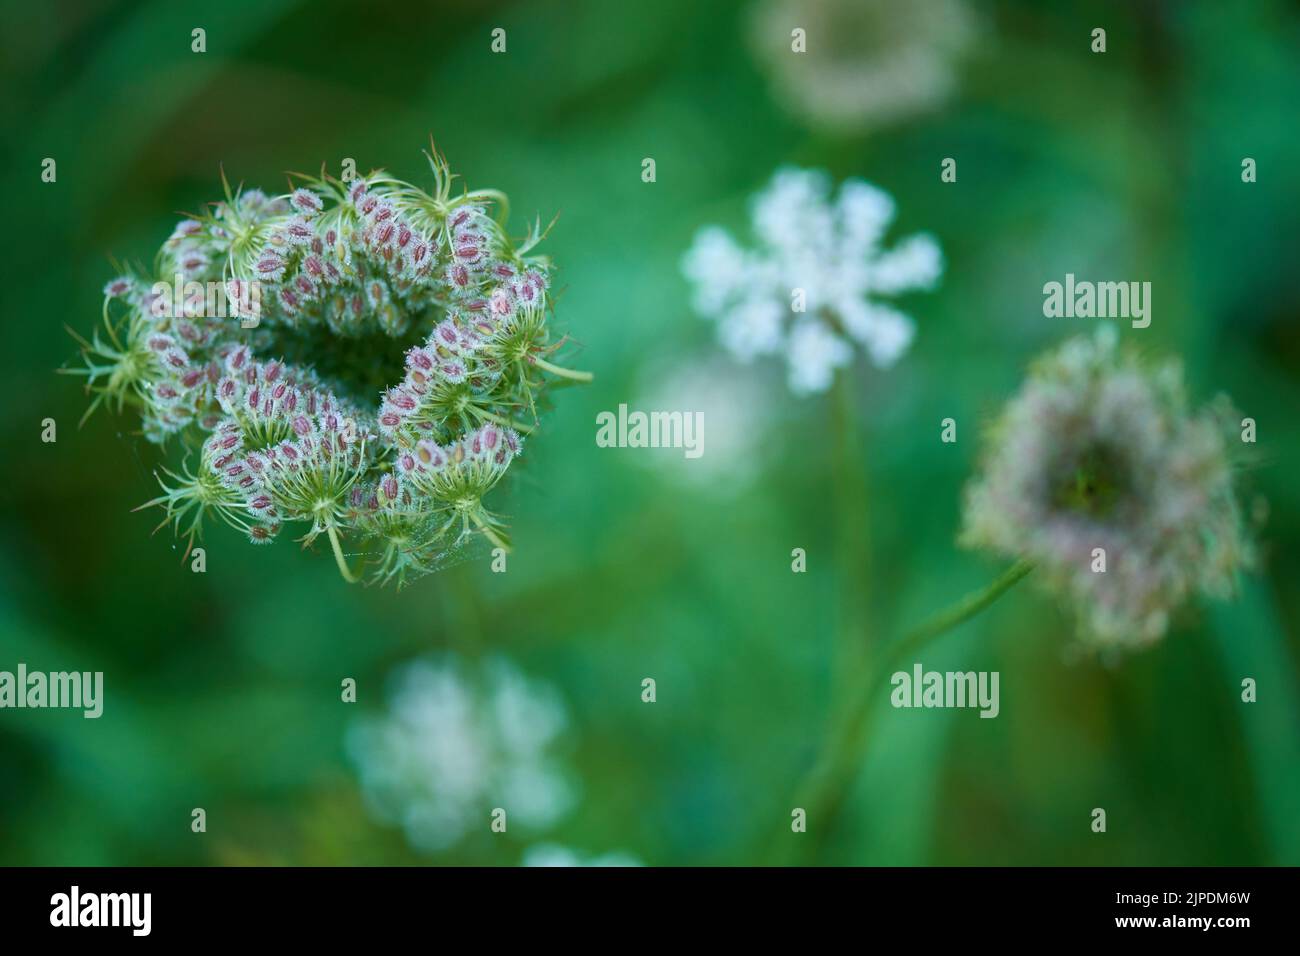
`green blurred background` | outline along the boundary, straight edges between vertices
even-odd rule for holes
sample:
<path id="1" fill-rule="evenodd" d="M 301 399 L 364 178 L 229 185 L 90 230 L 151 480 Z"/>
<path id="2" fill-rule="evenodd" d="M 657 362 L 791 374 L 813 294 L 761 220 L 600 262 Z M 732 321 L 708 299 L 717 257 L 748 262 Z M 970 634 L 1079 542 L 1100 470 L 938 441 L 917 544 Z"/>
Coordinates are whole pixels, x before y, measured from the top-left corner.
<path id="1" fill-rule="evenodd" d="M 484 831 L 430 857 L 367 813 L 342 741 L 352 718 L 383 711 L 386 676 L 428 651 L 501 652 L 560 691 L 572 716 L 563 755 L 582 791 L 578 807 L 541 836 L 588 854 L 623 850 L 651 864 L 750 864 L 783 849 L 799 782 L 817 758 L 841 679 L 832 634 L 852 625 L 868 648 L 991 577 L 999 566 L 952 544 L 979 428 L 1015 388 L 1028 358 L 1091 322 L 1043 318 L 1041 284 L 1064 275 L 1152 280 L 1154 320 L 1139 342 L 1182 357 L 1199 400 L 1224 390 L 1259 423 L 1261 465 L 1245 476 L 1244 501 L 1260 519 L 1261 566 L 1235 603 L 1189 607 L 1163 643 L 1116 663 L 1070 653 L 1067 609 L 1025 585 L 925 655 L 926 667 L 1001 671 L 1001 718 L 981 721 L 972 711 L 886 711 L 840 824 L 816 862 L 886 864 L 1300 864 L 1299 556 L 1297 254 L 1300 11 L 1287 3 L 970 3 L 977 26 L 946 102 L 882 125 L 832 130 L 782 105 L 778 77 L 755 50 L 750 5 L 698 1 L 369 4 L 157 1 L 3 5 L 4 284 L 0 523 L 0 668 L 104 670 L 105 713 L 0 710 L 0 864 L 515 864 L 534 838 Z M 595 385 L 563 391 L 502 500 L 517 544 L 505 575 L 472 560 L 401 591 L 346 587 L 326 551 L 303 553 L 288 539 L 258 550 L 224 527 L 210 529 L 206 574 L 193 574 L 155 515 L 130 510 L 153 495 L 160 452 L 136 434 L 139 421 L 100 412 L 78 431 L 85 400 L 76 380 L 54 375 L 97 320 L 111 257 L 149 262 L 181 211 L 219 197 L 219 173 L 276 191 L 286 170 L 336 169 L 343 156 L 424 184 L 429 134 L 470 184 L 508 191 L 516 217 L 561 215 L 544 248 L 559 265 L 556 326 L 583 346 L 571 364 L 596 371 Z M 790 399 L 775 366 L 736 370 L 764 401 L 706 412 L 704 463 L 732 427 L 741 451 L 699 479 L 670 454 L 595 446 L 595 413 L 664 389 L 692 408 L 673 375 L 730 368 L 690 303 L 678 263 L 698 226 L 718 222 L 746 236 L 746 200 L 784 162 L 872 180 L 899 201 L 894 237 L 925 228 L 938 236 L 949 263 L 940 290 L 903 303 L 920 327 L 914 349 L 889 373 L 853 367 L 848 417 L 832 396 Z M 956 446 L 937 440 L 942 417 L 960 421 Z M 357 678 L 359 703 L 340 703 L 339 680 Z M 1259 680 L 1259 703 L 1239 702 L 1244 676 Z M 939 183 L 944 156 L 958 158 L 959 182 Z M 1092 27 L 1108 29 L 1108 53 L 1089 52 Z M 190 833 L 190 808 L 207 809 L 208 833 Z M 1243 156 L 1258 160 L 1259 183 L 1240 182 Z M 808 573 L 790 573 L 791 548 L 807 549 Z M 1090 811 L 1107 808 L 1108 833 L 1092 834 Z M 57 158 L 58 182 L 40 182 L 42 158 Z M 39 441 L 43 418 L 58 420 L 58 443 Z M 507 54 L 488 49 L 495 26 L 507 29 Z M 658 680 L 658 703 L 640 702 L 645 676 Z M 192 28 L 207 29 L 207 53 L 190 52 Z M 657 183 L 641 182 L 642 158 L 657 160 Z"/>

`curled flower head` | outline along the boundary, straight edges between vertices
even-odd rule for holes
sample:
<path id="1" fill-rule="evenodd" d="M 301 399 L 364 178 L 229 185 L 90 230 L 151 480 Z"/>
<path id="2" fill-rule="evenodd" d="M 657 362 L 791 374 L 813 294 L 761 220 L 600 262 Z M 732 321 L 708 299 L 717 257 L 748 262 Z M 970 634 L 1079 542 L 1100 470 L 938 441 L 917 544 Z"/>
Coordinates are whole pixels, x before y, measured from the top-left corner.
<path id="1" fill-rule="evenodd" d="M 989 435 L 982 474 L 967 487 L 963 543 L 1032 561 L 1049 585 L 1070 596 L 1077 605 L 1084 637 L 1095 644 L 1140 646 L 1164 635 L 1172 612 L 1196 591 L 1219 597 L 1231 593 L 1237 572 L 1250 558 L 1236 499 L 1225 417 L 1216 409 L 1194 412 L 1189 406 L 1180 367 L 1172 362 L 1151 366 L 1118 349 L 1113 328 L 1105 326 L 1093 337 L 1077 337 L 1037 361 L 1019 393 L 1008 403 Z"/>
<path id="2" fill-rule="evenodd" d="M 889 368 L 911 344 L 915 328 L 910 317 L 879 301 L 879 297 L 932 287 L 943 270 L 942 256 L 936 241 L 927 235 L 915 235 L 886 251 L 880 242 L 896 211 L 891 196 L 860 179 L 845 182 L 832 202 L 830 179 L 821 172 L 785 168 L 778 171 L 769 186 L 753 200 L 751 213 L 757 248 L 747 251 L 719 226 L 702 229 L 682 262 L 683 271 L 694 286 L 694 308 L 717 323 L 720 343 L 740 361 L 778 354 L 786 360 L 790 390 L 800 396 L 827 390 L 837 370 L 851 363 L 854 343 L 861 346 L 876 367 Z"/>
<path id="3" fill-rule="evenodd" d="M 378 172 L 354 182 L 308 177 L 287 195 L 270 197 L 258 190 L 228 191 L 208 215 L 184 220 L 162 246 L 156 276 L 127 274 L 104 286 L 106 335 L 84 343 L 87 381 L 97 403 L 141 407 L 146 436 L 160 443 L 172 436 L 205 451 L 199 468 L 170 472 L 160 504 L 183 534 L 199 534 L 204 514 L 216 514 L 258 543 L 269 541 L 283 523 L 304 526 L 306 543 L 326 534 L 342 575 L 356 579 L 340 544 L 345 535 L 358 545 L 372 580 L 402 582 L 443 565 L 476 534 L 507 548 L 505 529 L 482 499 L 501 480 L 546 401 L 550 375 L 585 378 L 548 361 L 560 347 L 546 327 L 549 261 L 532 252 L 542 237 L 536 229 L 517 243 L 493 213 L 495 190 L 455 191 L 445 159 L 433 153 L 431 192 Z M 173 295 L 154 291 L 179 276 L 198 285 L 175 316 Z M 419 453 L 435 446 L 445 465 L 432 471 Z"/>

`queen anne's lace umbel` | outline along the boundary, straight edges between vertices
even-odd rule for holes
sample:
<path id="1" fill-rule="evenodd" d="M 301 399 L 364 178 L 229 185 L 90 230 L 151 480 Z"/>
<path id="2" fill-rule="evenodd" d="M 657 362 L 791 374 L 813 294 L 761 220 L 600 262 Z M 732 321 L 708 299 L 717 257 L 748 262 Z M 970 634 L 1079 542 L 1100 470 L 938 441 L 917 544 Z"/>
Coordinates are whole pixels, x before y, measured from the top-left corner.
<path id="1" fill-rule="evenodd" d="M 401 825 L 413 847 L 430 853 L 448 849 L 486 823 L 497 806 L 508 810 L 510 830 L 540 831 L 556 822 L 577 803 L 577 792 L 562 754 L 570 719 L 562 698 L 553 685 L 522 673 L 506 658 L 465 659 L 451 654 L 413 660 L 394 674 L 386 712 L 358 718 L 349 728 L 345 747 L 357 770 L 367 807 L 381 820 Z"/>
<path id="2" fill-rule="evenodd" d="M 1225 397 L 1205 409 L 1193 408 L 1178 363 L 1153 362 L 1119 349 L 1114 328 L 1103 325 L 1094 337 L 1076 337 L 1036 360 L 1026 382 L 1003 410 L 986 438 L 983 469 L 967 488 L 963 543 L 1033 562 L 1042 581 L 1077 604 L 1083 639 L 1102 646 L 1142 646 L 1163 636 L 1177 608 L 1197 592 L 1220 598 L 1233 593 L 1239 573 L 1253 558 L 1236 497 L 1230 421 L 1237 419 Z"/>
<path id="3" fill-rule="evenodd" d="M 159 444 L 174 436 L 198 452 L 198 461 L 169 472 L 159 504 L 178 531 L 193 540 L 206 514 L 216 514 L 258 542 L 272 541 L 285 523 L 306 523 L 306 543 L 326 533 L 345 578 L 354 579 L 339 542 L 346 535 L 366 553 L 365 570 L 374 580 L 404 580 L 433 569 L 476 532 L 507 548 L 504 525 L 482 502 L 523 449 L 522 434 L 534 430 L 550 374 L 581 382 L 590 378 L 547 361 L 562 342 L 551 342 L 545 319 L 550 300 L 549 262 L 532 253 L 543 233 L 535 227 L 517 243 L 503 229 L 507 198 L 496 190 L 452 191 L 453 176 L 441 156 L 432 154 L 432 194 L 380 172 L 344 183 L 322 173 L 282 196 L 229 188 L 208 213 L 183 220 L 160 250 L 152 275 L 140 269 L 115 279 L 105 287 L 104 331 L 82 342 L 92 409 L 102 402 L 139 410 L 145 436 Z"/>
<path id="4" fill-rule="evenodd" d="M 937 242 L 925 233 L 911 236 L 889 250 L 881 248 L 883 236 L 896 214 L 890 195 L 863 180 L 846 180 L 832 203 L 830 177 L 819 171 L 782 168 L 752 203 L 752 224 L 757 243 L 753 249 L 742 249 L 727 231 L 714 225 L 700 230 L 681 267 L 694 288 L 694 306 L 699 313 L 717 322 L 719 342 L 735 357 L 746 362 L 767 354 L 785 358 L 790 391 L 801 396 L 828 390 L 836 370 L 852 362 L 854 343 L 862 347 L 876 367 L 891 367 L 910 346 L 916 328 L 912 319 L 883 300 L 904 292 L 932 287 L 943 270 L 942 256 Z"/>

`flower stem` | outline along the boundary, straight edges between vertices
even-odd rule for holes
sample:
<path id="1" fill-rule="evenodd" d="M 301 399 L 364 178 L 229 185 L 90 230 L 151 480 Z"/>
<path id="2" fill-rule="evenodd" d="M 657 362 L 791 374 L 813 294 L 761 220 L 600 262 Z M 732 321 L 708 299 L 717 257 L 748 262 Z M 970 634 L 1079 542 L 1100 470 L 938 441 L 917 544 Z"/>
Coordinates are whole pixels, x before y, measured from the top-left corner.
<path id="1" fill-rule="evenodd" d="M 493 413 L 481 408 L 474 407 L 473 411 L 480 419 L 492 422 L 503 427 L 511 428 L 525 435 L 531 434 L 535 430 L 535 426 L 527 423 Z"/>
<path id="2" fill-rule="evenodd" d="M 470 517 L 486 537 L 496 546 L 508 553 L 512 550 L 509 544 L 486 522 L 478 515 L 471 511 Z"/>
<path id="3" fill-rule="evenodd" d="M 532 356 L 528 359 L 538 367 L 555 375 L 579 382 L 588 383 L 592 381 L 594 377 L 592 372 L 576 371 L 555 365 L 537 356 Z"/>
<path id="4" fill-rule="evenodd" d="M 337 566 L 343 578 L 350 584 L 358 583 L 358 578 L 351 572 L 343 555 L 339 539 L 334 525 L 332 521 L 327 526 L 327 531 Z"/>
<path id="5" fill-rule="evenodd" d="M 1033 564 L 1023 559 L 1016 562 L 983 589 L 970 593 L 884 649 L 874 666 L 867 671 L 844 719 L 834 724 L 831 738 L 818 765 L 804 785 L 805 796 L 800 804 L 807 812 L 810 842 L 806 849 L 810 857 L 815 856 L 831 834 L 837 817 L 849 793 L 862 759 L 879 690 L 885 686 L 893 669 L 941 636 L 974 617 L 992 604 L 1032 570 Z"/>
<path id="6" fill-rule="evenodd" d="M 999 597 L 1026 576 L 1034 568 L 1031 562 L 1021 558 L 984 588 L 968 594 L 956 603 L 933 617 L 908 634 L 896 647 L 898 653 L 905 656 L 934 638 L 952 629 L 976 615 L 996 601 Z"/>
<path id="7" fill-rule="evenodd" d="M 850 695 L 868 667 L 873 636 L 869 624 L 871 565 L 869 496 L 862 444 L 858 434 L 858 422 L 851 370 L 843 370 L 835 378 L 832 413 L 832 491 L 835 508 L 834 545 L 836 572 L 836 600 L 832 657 L 831 713 L 841 713 L 840 701 Z"/>

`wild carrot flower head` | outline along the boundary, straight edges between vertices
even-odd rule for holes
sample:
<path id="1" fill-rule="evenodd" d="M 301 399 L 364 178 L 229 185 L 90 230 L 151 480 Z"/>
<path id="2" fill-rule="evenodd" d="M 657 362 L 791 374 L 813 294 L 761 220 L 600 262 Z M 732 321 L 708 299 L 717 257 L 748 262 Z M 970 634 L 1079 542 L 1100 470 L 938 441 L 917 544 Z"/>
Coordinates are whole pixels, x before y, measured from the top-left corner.
<path id="1" fill-rule="evenodd" d="M 828 390 L 836 370 L 852 362 L 854 344 L 863 348 L 875 366 L 885 368 L 896 362 L 911 344 L 915 325 L 909 317 L 881 300 L 907 291 L 932 288 L 942 272 L 942 257 L 935 239 L 923 234 L 910 237 L 887 251 L 880 243 L 896 212 L 891 196 L 860 179 L 845 181 L 833 201 L 830 178 L 822 172 L 783 168 L 752 202 L 751 217 L 757 247 L 744 250 L 723 228 L 712 226 L 699 231 L 681 266 L 694 288 L 694 308 L 717 323 L 720 343 L 741 362 L 772 354 L 785 359 L 790 390 L 799 396 Z"/>
<path id="2" fill-rule="evenodd" d="M 453 191 L 453 176 L 442 157 L 433 154 L 430 193 L 378 171 L 352 182 L 306 176 L 285 196 L 229 188 L 208 214 L 183 219 L 163 245 L 155 274 L 120 275 L 104 286 L 104 331 L 83 344 L 89 388 L 99 403 L 140 407 L 146 436 L 160 443 L 173 436 L 206 449 L 198 471 L 168 472 L 174 481 L 156 501 L 187 534 L 199 532 L 204 514 L 215 513 L 259 543 L 269 542 L 284 523 L 304 525 L 306 542 L 327 533 L 344 577 L 352 578 L 338 539 L 348 535 L 359 543 L 372 579 L 401 581 L 436 568 L 475 533 L 506 548 L 506 530 L 482 500 L 502 478 L 546 405 L 547 373 L 575 375 L 547 360 L 558 348 L 547 328 L 550 261 L 535 254 L 541 230 L 513 240 L 495 215 L 505 200 L 496 190 Z M 435 468 L 423 457 L 432 448 L 442 464 Z M 180 277 L 185 298 L 170 288 Z"/>
<path id="3" fill-rule="evenodd" d="M 1229 593 L 1249 553 L 1236 500 L 1224 408 L 1196 411 L 1189 405 L 1180 367 L 1174 362 L 1150 365 L 1118 349 L 1113 328 L 1104 326 L 1094 337 L 1075 338 L 1037 361 L 1019 393 L 1007 404 L 988 437 L 982 473 L 967 488 L 963 543 L 1032 561 L 1048 584 L 1071 597 L 1077 606 L 1085 638 L 1102 645 L 1143 645 L 1163 636 L 1173 611 L 1197 591 L 1219 597 Z"/>
<path id="4" fill-rule="evenodd" d="M 368 806 L 379 819 L 402 826 L 414 847 L 434 852 L 456 844 L 468 831 L 486 826 L 495 807 L 505 808 L 512 833 L 516 825 L 528 831 L 548 826 L 571 808 L 575 795 L 567 773 L 554 751 L 568 725 L 566 710 L 554 687 L 525 676 L 503 657 L 471 662 L 451 655 L 415 660 L 394 675 L 387 713 L 360 718 L 348 731 L 347 751 L 357 769 Z"/>
<path id="5" fill-rule="evenodd" d="M 763 0 L 752 8 L 752 45 L 771 78 L 776 96 L 793 116 L 811 126 L 842 132 L 869 130 L 940 107 L 957 86 L 957 64 L 979 34 L 978 25 L 965 0 L 928 0 L 916 3 L 900 3 L 893 0 Z M 797 53 L 792 50 L 792 27 L 805 30 L 805 50 Z"/>

